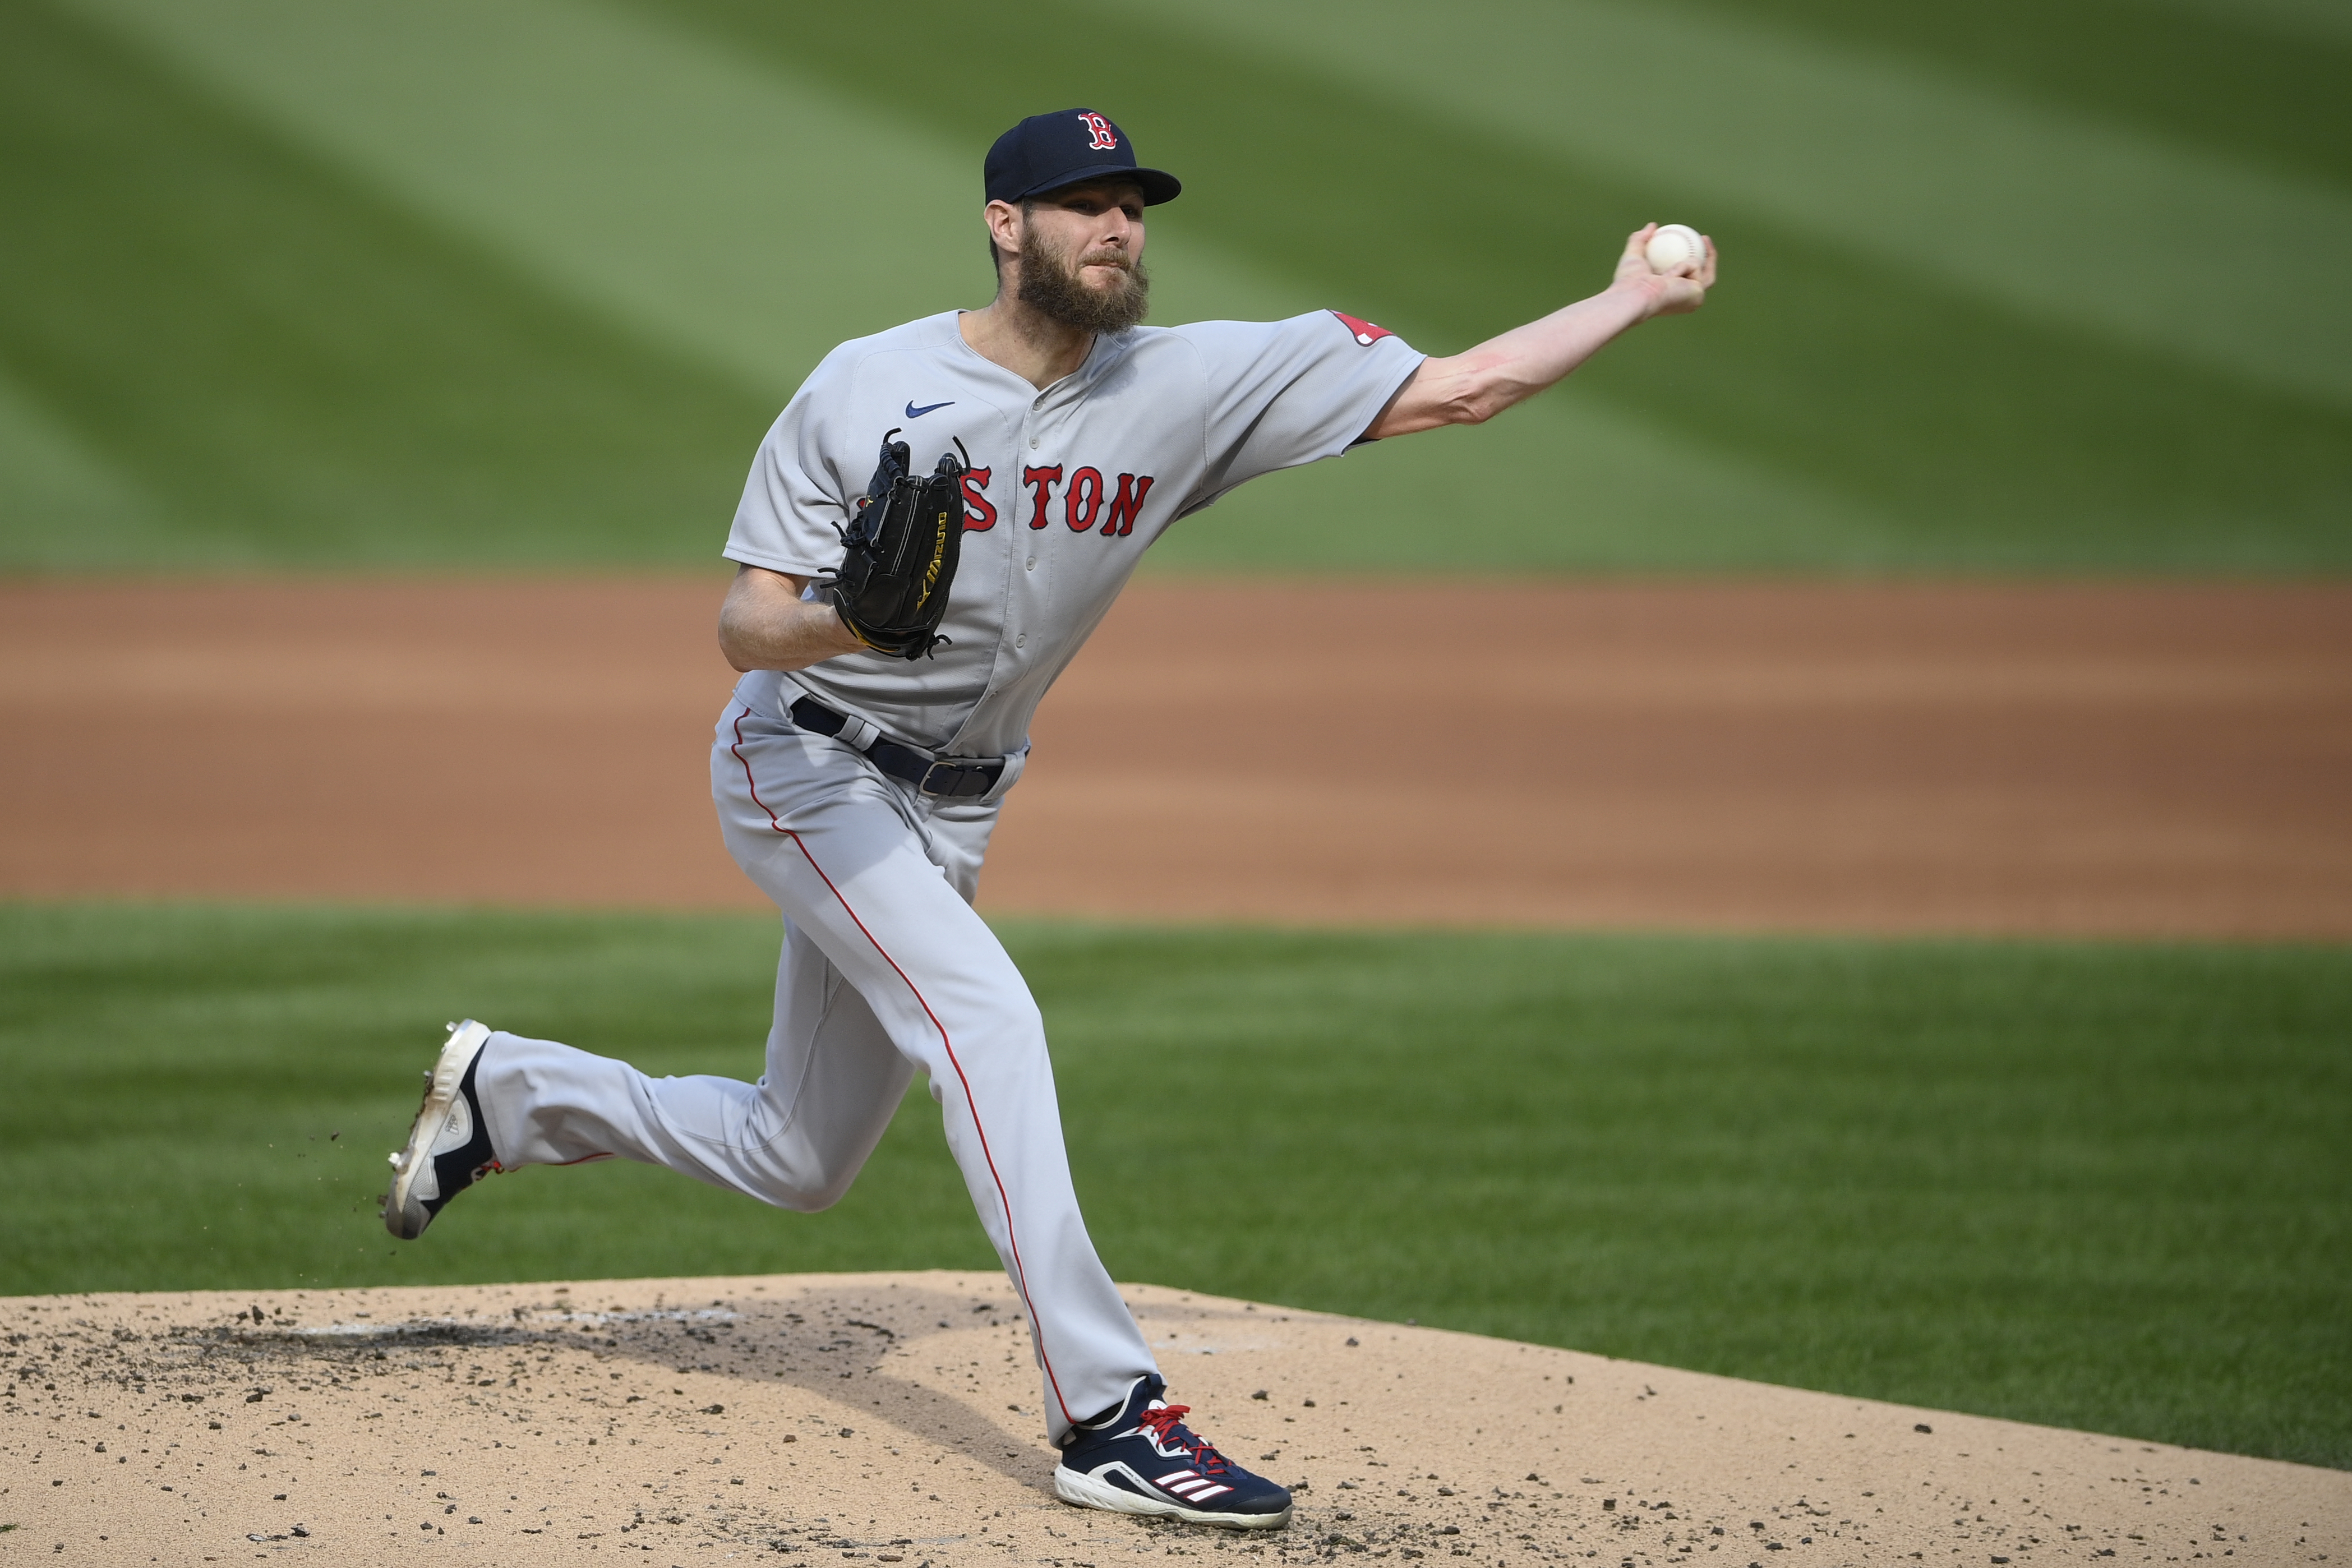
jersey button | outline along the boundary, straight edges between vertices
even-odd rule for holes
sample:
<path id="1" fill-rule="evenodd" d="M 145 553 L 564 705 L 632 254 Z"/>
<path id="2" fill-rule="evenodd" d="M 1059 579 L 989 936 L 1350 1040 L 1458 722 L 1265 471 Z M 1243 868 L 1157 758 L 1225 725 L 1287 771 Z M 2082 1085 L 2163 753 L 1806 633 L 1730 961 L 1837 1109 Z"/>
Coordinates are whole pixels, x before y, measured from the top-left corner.
<path id="1" fill-rule="evenodd" d="M 1025 647 L 1025 633 L 1016 635 L 1015 645 L 1016 648 Z"/>
<path id="2" fill-rule="evenodd" d="M 1034 572 L 1036 563 L 1036 559 L 1034 554 L 1026 558 L 1026 569 Z"/>
<path id="3" fill-rule="evenodd" d="M 1032 449 L 1037 449 L 1040 446 L 1040 438 L 1033 435 L 1030 440 L 1029 445 Z"/>

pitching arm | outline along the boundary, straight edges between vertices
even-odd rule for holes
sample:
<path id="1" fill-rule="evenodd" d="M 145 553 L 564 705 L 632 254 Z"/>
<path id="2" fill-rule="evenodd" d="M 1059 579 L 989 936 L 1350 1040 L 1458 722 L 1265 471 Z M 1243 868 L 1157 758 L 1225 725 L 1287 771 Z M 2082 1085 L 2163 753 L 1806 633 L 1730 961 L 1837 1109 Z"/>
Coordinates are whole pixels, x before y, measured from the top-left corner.
<path id="1" fill-rule="evenodd" d="M 1381 439 L 1450 425 L 1478 424 L 1559 382 L 1619 334 L 1653 316 L 1696 310 L 1716 279 L 1717 258 L 1711 239 L 1703 265 L 1668 274 L 1653 273 L 1643 250 L 1658 226 L 1652 223 L 1631 236 L 1608 289 L 1454 356 L 1425 360 L 1364 435 Z"/>

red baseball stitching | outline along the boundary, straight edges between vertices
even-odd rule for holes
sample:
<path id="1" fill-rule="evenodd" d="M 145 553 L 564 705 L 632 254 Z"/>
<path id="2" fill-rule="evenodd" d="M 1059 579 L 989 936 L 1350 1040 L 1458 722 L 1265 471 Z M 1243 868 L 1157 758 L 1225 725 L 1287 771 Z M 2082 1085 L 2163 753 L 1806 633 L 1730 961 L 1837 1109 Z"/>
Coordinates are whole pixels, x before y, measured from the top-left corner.
<path id="1" fill-rule="evenodd" d="M 740 722 L 751 711 L 747 706 L 734 721 L 735 742 L 730 748 L 745 772 L 748 789 L 754 802 L 770 818 L 773 830 L 791 839 L 860 931 L 912 994 L 941 1039 L 942 1046 L 961 1086 L 1005 1218 L 1009 1247 L 1013 1254 L 1016 1285 L 1034 1325 L 1038 1356 L 1066 1423 L 1075 1425 L 1046 1352 L 1043 1324 L 1026 1289 L 1025 1268 L 1020 1258 L 1009 1197 L 994 1162 L 972 1091 L 946 1029 L 913 982 L 868 929 L 796 833 L 785 827 L 758 795 L 755 777 L 741 750 Z"/>

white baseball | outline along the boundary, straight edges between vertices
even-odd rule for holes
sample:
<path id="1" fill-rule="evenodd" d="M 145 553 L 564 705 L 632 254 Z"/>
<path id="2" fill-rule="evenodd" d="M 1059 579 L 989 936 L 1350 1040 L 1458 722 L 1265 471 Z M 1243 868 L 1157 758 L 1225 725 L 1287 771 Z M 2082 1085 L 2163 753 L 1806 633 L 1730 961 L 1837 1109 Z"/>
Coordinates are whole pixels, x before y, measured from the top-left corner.
<path id="1" fill-rule="evenodd" d="M 1660 226 L 1647 242 L 1644 250 L 1645 259 L 1654 272 L 1662 274 L 1680 271 L 1686 267 L 1694 273 L 1704 264 L 1706 253 L 1706 240 L 1697 231 L 1683 224 L 1667 224 Z"/>

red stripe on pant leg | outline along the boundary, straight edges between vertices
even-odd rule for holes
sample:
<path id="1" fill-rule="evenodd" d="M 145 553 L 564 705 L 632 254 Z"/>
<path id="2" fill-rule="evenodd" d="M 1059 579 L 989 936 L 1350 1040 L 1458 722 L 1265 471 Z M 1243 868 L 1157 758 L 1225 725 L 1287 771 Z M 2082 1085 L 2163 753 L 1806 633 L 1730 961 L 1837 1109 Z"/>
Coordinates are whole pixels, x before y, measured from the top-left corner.
<path id="1" fill-rule="evenodd" d="M 1046 1352 L 1042 1321 L 1026 1289 L 1025 1267 L 1021 1261 L 1008 1194 L 994 1163 L 973 1093 L 947 1031 L 919 989 L 866 925 L 808 849 L 801 836 L 786 828 L 759 797 L 750 763 L 741 752 L 740 721 L 751 710 L 746 708 L 734 722 L 736 742 L 730 748 L 743 766 L 751 798 L 770 818 L 773 831 L 790 838 L 863 935 L 915 996 L 938 1035 L 962 1089 L 1005 1219 L 1009 1247 L 1013 1258 L 1014 1281 L 1034 1325 L 1038 1356 L 1066 1422 L 1075 1425 Z"/>
<path id="2" fill-rule="evenodd" d="M 740 732 L 740 722 L 752 711 L 747 706 L 732 723 L 736 741 L 730 748 L 745 772 L 748 790 L 754 802 L 770 818 L 772 829 L 780 834 L 789 834 L 773 813 L 759 797 L 753 774 L 748 760 L 741 752 L 742 738 Z"/>
<path id="3" fill-rule="evenodd" d="M 1045 1347 L 1042 1321 L 1026 1288 L 1025 1266 L 1021 1260 L 1009 1198 L 992 1156 L 971 1085 L 946 1030 L 912 981 L 866 927 L 810 852 L 799 834 L 779 828 L 789 837 L 870 943 L 907 985 L 940 1035 L 943 1047 L 962 1088 L 992 1178 L 997 1189 L 1005 1217 L 1009 1248 L 1013 1253 L 1017 1286 L 1035 1324 L 1039 1358 L 1067 1422 L 1076 1422 L 1059 1388 Z"/>

